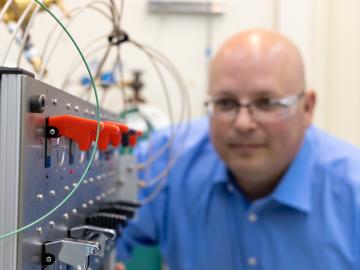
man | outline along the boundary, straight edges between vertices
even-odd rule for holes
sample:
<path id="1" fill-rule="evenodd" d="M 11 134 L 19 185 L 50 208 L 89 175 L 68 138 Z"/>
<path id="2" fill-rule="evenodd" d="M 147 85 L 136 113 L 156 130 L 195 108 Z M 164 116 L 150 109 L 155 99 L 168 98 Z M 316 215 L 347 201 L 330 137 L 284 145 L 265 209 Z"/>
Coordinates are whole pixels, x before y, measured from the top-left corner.
<path id="1" fill-rule="evenodd" d="M 234 269 L 293 270 L 316 269 L 323 270 L 360 269 L 360 151 L 311 125 L 315 102 L 315 93 L 305 87 L 304 69 L 300 53 L 293 43 L 279 33 L 258 29 L 239 33 L 228 40 L 220 49 L 211 63 L 209 98 L 206 103 L 210 115 L 209 120 L 201 120 L 191 123 L 189 140 L 175 142 L 173 151 L 182 149 L 180 156 L 168 175 L 164 189 L 152 202 L 142 207 L 137 218 L 127 229 L 118 245 L 119 259 L 127 257 L 136 243 L 149 244 L 159 244 L 163 256 L 171 270 L 230 270 Z M 152 166 L 149 176 L 156 176 L 165 166 L 166 155 Z M 162 134 L 156 139 L 158 146 L 167 141 L 168 134 Z"/>

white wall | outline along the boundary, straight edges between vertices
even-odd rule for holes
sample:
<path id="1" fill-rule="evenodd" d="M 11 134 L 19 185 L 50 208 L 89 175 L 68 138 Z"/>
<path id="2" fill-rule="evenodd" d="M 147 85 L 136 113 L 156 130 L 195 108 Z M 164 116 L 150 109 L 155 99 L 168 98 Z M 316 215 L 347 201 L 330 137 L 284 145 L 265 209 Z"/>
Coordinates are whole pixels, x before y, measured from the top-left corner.
<path id="1" fill-rule="evenodd" d="M 360 7 L 360 1 L 356 0 L 349 0 L 347 1 L 329 1 L 330 18 L 327 31 L 328 35 L 328 54 L 329 60 L 327 68 L 327 86 L 326 93 L 328 105 L 326 109 L 326 128 L 349 141 L 360 145 L 360 49 L 360 19 L 359 15 Z"/>

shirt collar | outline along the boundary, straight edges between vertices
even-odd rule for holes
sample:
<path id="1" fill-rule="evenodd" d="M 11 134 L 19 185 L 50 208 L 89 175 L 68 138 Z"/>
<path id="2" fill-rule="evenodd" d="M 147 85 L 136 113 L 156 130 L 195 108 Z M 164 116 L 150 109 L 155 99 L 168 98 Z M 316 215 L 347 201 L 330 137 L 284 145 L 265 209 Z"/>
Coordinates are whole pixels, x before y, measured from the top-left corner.
<path id="1" fill-rule="evenodd" d="M 278 185 L 270 196 L 271 199 L 295 209 L 308 213 L 311 211 L 311 178 L 313 177 L 315 161 L 315 155 L 311 138 L 313 136 L 314 128 L 310 127 L 306 132 L 302 145 L 294 160 L 292 162 Z M 214 149 L 216 161 L 215 163 L 216 168 L 212 179 L 214 184 L 219 183 L 229 183 L 229 176 L 226 165 L 218 156 Z"/>
<path id="2" fill-rule="evenodd" d="M 311 126 L 306 133 L 301 147 L 294 160 L 293 160 L 279 184 L 271 195 L 272 199 L 290 207 L 309 213 L 311 210 L 311 178 L 313 177 L 315 162 L 315 155 L 311 138 L 313 133 L 313 129 Z"/>

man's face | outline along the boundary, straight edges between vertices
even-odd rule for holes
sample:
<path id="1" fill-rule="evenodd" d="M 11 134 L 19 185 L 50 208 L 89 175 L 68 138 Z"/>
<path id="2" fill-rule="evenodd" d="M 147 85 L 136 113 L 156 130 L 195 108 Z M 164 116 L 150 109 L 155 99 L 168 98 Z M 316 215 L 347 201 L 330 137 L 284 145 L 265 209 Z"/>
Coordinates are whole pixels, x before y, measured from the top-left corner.
<path id="1" fill-rule="evenodd" d="M 264 121 L 254 119 L 248 108 L 242 107 L 233 121 L 226 121 L 215 116 L 211 116 L 211 135 L 213 143 L 219 155 L 240 182 L 242 178 L 254 181 L 262 181 L 280 176 L 295 156 L 300 147 L 305 129 L 310 123 L 313 106 L 308 104 L 308 93 L 287 111 L 286 116 Z M 234 99 L 242 103 L 247 103 L 260 98 L 281 98 L 298 94 L 303 90 L 294 73 L 294 69 L 285 60 L 269 57 L 241 57 L 231 56 L 216 61 L 212 68 L 210 76 L 210 88 L 209 95 L 217 97 L 222 97 Z"/>

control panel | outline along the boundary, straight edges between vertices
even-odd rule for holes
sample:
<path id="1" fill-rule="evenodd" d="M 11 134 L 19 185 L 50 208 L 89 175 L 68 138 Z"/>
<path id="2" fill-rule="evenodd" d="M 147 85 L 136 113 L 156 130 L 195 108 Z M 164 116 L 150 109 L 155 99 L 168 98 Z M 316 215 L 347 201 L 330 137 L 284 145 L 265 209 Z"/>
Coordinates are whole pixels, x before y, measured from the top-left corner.
<path id="1" fill-rule="evenodd" d="M 116 237 L 121 237 L 121 230 L 133 216 L 138 206 L 136 200 L 137 184 L 136 173 L 134 169 L 135 160 L 131 152 L 141 134 L 118 121 L 116 115 L 100 109 L 100 120 L 98 124 L 96 106 L 35 79 L 32 75 L 20 69 L 0 68 L 0 201 L 0 235 L 35 222 L 32 226 L 10 237 L 0 240 L 0 269 L 19 269 L 26 270 L 49 269 L 109 269 L 109 256 L 113 248 Z M 98 132 L 97 150 L 93 153 Z M 56 211 L 47 214 L 56 207 Z M 93 159 L 91 166 L 87 165 Z M 69 194 L 76 189 L 70 197 Z"/>

